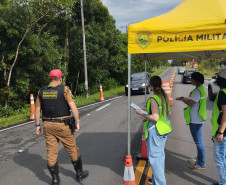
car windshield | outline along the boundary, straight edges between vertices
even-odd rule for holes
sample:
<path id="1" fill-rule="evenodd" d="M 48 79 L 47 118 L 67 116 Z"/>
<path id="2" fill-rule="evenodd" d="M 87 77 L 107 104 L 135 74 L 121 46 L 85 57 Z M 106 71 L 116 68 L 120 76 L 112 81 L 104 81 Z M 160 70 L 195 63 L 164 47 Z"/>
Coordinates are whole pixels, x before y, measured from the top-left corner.
<path id="1" fill-rule="evenodd" d="M 145 73 L 135 73 L 137 74 L 133 74 L 132 73 L 131 78 L 132 81 L 141 80 L 145 79 Z"/>
<path id="2" fill-rule="evenodd" d="M 190 75 L 196 71 L 187 71 L 187 76 L 192 76 Z"/>

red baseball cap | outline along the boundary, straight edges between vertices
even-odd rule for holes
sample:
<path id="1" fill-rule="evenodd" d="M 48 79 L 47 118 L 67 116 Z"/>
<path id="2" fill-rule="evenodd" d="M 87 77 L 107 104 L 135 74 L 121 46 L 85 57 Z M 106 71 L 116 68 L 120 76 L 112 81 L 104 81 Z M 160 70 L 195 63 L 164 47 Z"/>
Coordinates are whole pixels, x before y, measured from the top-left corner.
<path id="1" fill-rule="evenodd" d="M 51 71 L 50 70 L 49 77 L 51 80 L 53 79 L 62 77 L 62 73 L 59 69 L 55 69 Z"/>

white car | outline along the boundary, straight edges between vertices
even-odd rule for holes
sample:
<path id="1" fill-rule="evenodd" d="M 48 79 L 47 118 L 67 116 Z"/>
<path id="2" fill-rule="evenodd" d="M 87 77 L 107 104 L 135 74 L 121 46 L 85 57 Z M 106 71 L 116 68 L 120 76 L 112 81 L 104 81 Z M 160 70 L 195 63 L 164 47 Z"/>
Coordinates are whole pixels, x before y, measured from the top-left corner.
<path id="1" fill-rule="evenodd" d="M 178 74 L 184 74 L 184 73 L 186 69 L 187 68 L 181 67 L 179 67 L 178 70 Z"/>
<path id="2" fill-rule="evenodd" d="M 208 88 L 208 94 L 209 100 L 214 101 L 216 97 L 216 96 L 220 89 L 218 85 L 215 84 L 216 78 L 218 77 L 214 76 L 213 76 L 211 80 L 209 81 Z"/>

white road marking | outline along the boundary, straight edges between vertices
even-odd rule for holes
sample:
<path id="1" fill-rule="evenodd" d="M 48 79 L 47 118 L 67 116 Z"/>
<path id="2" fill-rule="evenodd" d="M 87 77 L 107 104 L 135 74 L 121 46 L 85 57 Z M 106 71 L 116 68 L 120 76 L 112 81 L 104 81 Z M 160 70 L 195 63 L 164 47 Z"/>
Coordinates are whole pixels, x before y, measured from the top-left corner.
<path id="1" fill-rule="evenodd" d="M 95 103 L 85 106 L 79 108 L 77 109 L 82 109 L 88 107 L 102 103 L 113 100 L 123 97 L 124 96 L 117 96 L 119 97 L 112 98 L 101 102 Z M 28 122 L 14 126 L 4 129 L 0 130 L 0 132 L 1 132 L 15 128 L 26 125 L 35 121 L 31 121 L 29 122 Z"/>
<path id="2" fill-rule="evenodd" d="M 96 103 L 95 103 L 85 106 L 79 108 L 77 109 L 81 109 L 95 105 L 109 101 L 123 97 L 124 96 L 119 96 L 117 97 L 100 102 Z"/>
<path id="3" fill-rule="evenodd" d="M 110 103 L 103 106 L 96 110 L 97 111 L 101 110 L 106 107 L 110 105 L 110 104 Z"/>
<path id="4" fill-rule="evenodd" d="M 19 125 L 14 126 L 4 129 L 0 130 L 0 132 L 1 132 L 14 128 L 18 127 L 29 124 L 30 123 L 35 121 L 29 121 L 31 122 L 27 122 Z"/>

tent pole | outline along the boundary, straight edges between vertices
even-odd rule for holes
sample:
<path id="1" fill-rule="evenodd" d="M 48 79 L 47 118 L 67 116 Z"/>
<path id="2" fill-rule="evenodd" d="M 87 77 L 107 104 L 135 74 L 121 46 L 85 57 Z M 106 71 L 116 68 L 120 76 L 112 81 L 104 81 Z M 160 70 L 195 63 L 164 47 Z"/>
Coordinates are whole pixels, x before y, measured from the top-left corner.
<path id="1" fill-rule="evenodd" d="M 147 77 L 146 72 L 147 74 L 147 65 L 146 67 L 147 63 L 147 59 L 145 59 L 145 104 L 147 101 L 147 87 L 146 89 L 147 81 Z"/>
<path id="2" fill-rule="evenodd" d="M 131 99 L 131 54 L 128 54 L 128 156 L 130 156 L 131 147 L 130 144 L 130 131 L 131 115 L 130 109 Z"/>

